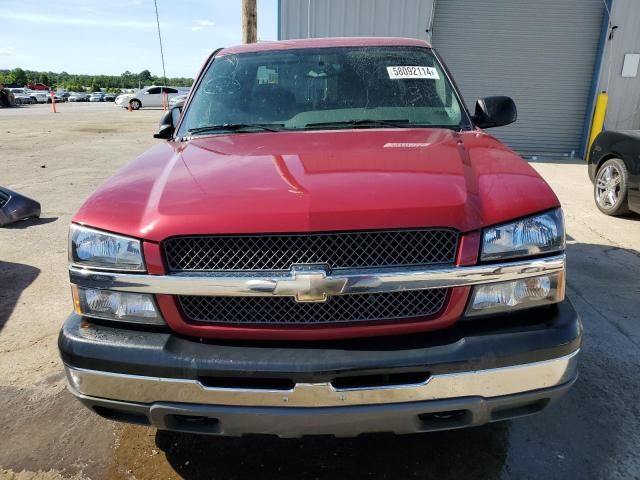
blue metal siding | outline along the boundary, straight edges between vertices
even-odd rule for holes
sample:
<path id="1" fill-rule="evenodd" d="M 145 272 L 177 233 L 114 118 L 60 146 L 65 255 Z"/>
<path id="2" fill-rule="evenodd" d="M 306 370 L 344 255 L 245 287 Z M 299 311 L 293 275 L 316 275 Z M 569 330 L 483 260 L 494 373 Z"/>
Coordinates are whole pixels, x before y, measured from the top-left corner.
<path id="1" fill-rule="evenodd" d="M 507 95 L 513 98 L 518 108 L 518 121 L 511 125 L 491 130 L 491 133 L 522 154 L 563 155 L 573 153 L 580 155 L 583 142 L 583 130 L 598 48 L 604 7 L 603 0 L 484 0 L 437 0 L 432 35 L 432 42 L 449 66 L 468 104 L 472 108 L 477 98 L 492 95 Z"/>
<path id="2" fill-rule="evenodd" d="M 280 39 L 287 39 L 317 37 L 356 36 L 396 36 L 428 39 L 427 31 L 433 6 L 433 0 L 280 0 L 279 10 L 280 24 Z"/>

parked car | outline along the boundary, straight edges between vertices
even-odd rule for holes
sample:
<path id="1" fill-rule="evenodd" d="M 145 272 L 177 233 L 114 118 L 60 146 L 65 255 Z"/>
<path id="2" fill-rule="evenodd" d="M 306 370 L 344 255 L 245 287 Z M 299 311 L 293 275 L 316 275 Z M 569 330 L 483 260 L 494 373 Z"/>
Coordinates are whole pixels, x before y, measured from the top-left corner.
<path id="1" fill-rule="evenodd" d="M 72 92 L 68 98 L 69 103 L 70 102 L 88 102 L 89 100 L 90 95 L 86 93 L 80 92 Z"/>
<path id="2" fill-rule="evenodd" d="M 16 104 L 21 105 L 29 105 L 34 104 L 36 103 L 32 97 L 28 95 L 24 94 L 14 94 L 15 102 Z"/>
<path id="3" fill-rule="evenodd" d="M 56 92 L 49 92 L 47 97 L 47 101 L 48 103 L 52 103 L 52 96 L 56 103 L 61 103 L 67 100 L 60 94 Z"/>
<path id="4" fill-rule="evenodd" d="M 171 98 L 168 103 L 168 108 L 172 109 L 173 108 L 182 108 L 184 105 L 188 96 L 188 94 L 183 94 L 185 95 L 178 95 Z"/>
<path id="5" fill-rule="evenodd" d="M 29 90 L 30 94 L 33 98 L 35 96 L 37 103 L 43 104 L 48 102 L 47 101 L 48 97 L 47 96 L 47 92 L 42 90 Z"/>
<path id="6" fill-rule="evenodd" d="M 17 93 L 31 97 L 32 101 L 31 103 L 47 103 L 47 96 L 46 92 L 27 89 L 25 88 L 15 88 L 16 93 Z"/>
<path id="7" fill-rule="evenodd" d="M 23 88 L 9 88 L 10 91 L 15 95 L 26 95 L 26 90 Z"/>
<path id="8" fill-rule="evenodd" d="M 2 84 L 0 84 L 0 107 L 5 107 L 7 108 L 15 106 L 15 98 L 12 92 L 8 88 L 4 88 Z"/>
<path id="9" fill-rule="evenodd" d="M 596 205 L 600 211 L 608 215 L 623 215 L 631 212 L 640 213 L 640 129 L 631 131 L 604 131 L 596 137 L 588 155 L 588 171 L 589 177 L 594 185 L 594 197 Z"/>
<path id="10" fill-rule="evenodd" d="M 130 105 L 133 110 L 137 110 L 143 107 L 160 107 L 164 105 L 164 95 L 166 92 L 166 101 L 168 102 L 175 96 L 185 94 L 185 89 L 181 89 L 170 87 L 153 86 L 141 90 L 133 94 L 119 95 L 116 99 L 116 105 L 126 108 Z"/>
<path id="11" fill-rule="evenodd" d="M 104 101 L 107 102 L 114 102 L 116 98 L 116 94 L 112 93 L 105 93 L 104 96 Z"/>
<path id="12" fill-rule="evenodd" d="M 92 92 L 89 98 L 90 103 L 91 102 L 104 102 L 105 100 L 104 101 L 105 94 L 102 92 Z"/>
<path id="13" fill-rule="evenodd" d="M 438 55 L 422 40 L 387 38 L 317 39 L 251 44 L 219 50 L 204 65 L 186 109 L 172 109 L 163 116 L 156 136 L 166 140 L 124 167 L 97 189 L 73 217 L 70 234 L 70 276 L 75 312 L 66 320 L 58 341 L 70 389 L 88 408 L 110 419 L 152 425 L 159 428 L 216 435 L 273 434 L 287 437 L 312 434 L 357 435 L 366 432 L 412 433 L 471 426 L 537 413 L 567 392 L 576 379 L 582 330 L 579 318 L 565 294 L 565 231 L 560 203 L 550 187 L 527 162 L 482 129 L 515 122 L 517 109 L 509 97 L 480 98 L 471 115 Z"/>
<path id="14" fill-rule="evenodd" d="M 22 88 L 10 88 L 9 90 L 13 94 L 14 98 L 14 103 L 17 105 L 27 105 L 36 103 L 36 100 L 30 95 Z"/>

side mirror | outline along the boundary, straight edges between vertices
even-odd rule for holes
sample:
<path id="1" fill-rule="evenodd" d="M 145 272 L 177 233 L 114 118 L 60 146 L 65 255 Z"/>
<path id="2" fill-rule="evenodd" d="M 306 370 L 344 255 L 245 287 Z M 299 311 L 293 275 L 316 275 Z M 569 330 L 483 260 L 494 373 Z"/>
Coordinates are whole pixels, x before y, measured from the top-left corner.
<path id="1" fill-rule="evenodd" d="M 177 126 L 181 113 L 181 109 L 176 107 L 168 111 L 163 114 L 160 121 L 158 131 L 154 136 L 154 138 L 165 139 L 171 139 L 175 131 L 175 127 Z"/>
<path id="2" fill-rule="evenodd" d="M 515 122 L 517 118 L 517 110 L 515 104 L 511 98 L 506 96 L 491 96 L 478 99 L 475 106 L 475 113 L 473 117 L 474 123 L 481 128 L 487 128 L 503 126 Z"/>

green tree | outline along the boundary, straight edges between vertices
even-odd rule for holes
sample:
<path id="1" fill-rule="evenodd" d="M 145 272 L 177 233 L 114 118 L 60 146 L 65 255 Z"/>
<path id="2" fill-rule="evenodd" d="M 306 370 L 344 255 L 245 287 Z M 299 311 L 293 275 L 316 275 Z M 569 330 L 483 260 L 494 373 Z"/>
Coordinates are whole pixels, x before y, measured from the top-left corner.
<path id="1" fill-rule="evenodd" d="M 38 77 L 38 82 L 48 86 L 50 82 L 49 76 L 45 72 L 41 72 Z"/>
<path id="2" fill-rule="evenodd" d="M 8 71 L 3 71 L 5 72 L 0 72 L 0 83 L 4 84 L 5 85 L 13 84 L 14 82 L 14 77 L 12 73 Z"/>
<path id="3" fill-rule="evenodd" d="M 0 69 L 0 82 L 6 85 L 18 84 L 22 85 L 30 81 L 39 82 L 54 88 L 66 88 L 70 90 L 76 90 L 79 86 L 83 91 L 88 89 L 95 90 L 100 88 L 107 89 L 115 89 L 119 91 L 123 88 L 138 88 L 139 82 L 147 85 L 154 84 L 159 85 L 165 81 L 161 78 L 153 76 L 149 70 L 144 70 L 137 74 L 127 71 L 120 75 L 100 75 L 70 74 L 66 72 L 46 72 L 27 70 L 17 68 L 13 70 Z M 191 86 L 194 79 L 186 78 L 168 78 L 167 83 L 173 86 Z"/>
<path id="4" fill-rule="evenodd" d="M 69 91 L 76 92 L 82 92 L 83 90 L 82 86 L 78 84 L 72 83 L 66 83 L 64 86 L 65 89 Z"/>
<path id="5" fill-rule="evenodd" d="M 138 78 L 139 80 L 143 85 L 151 83 L 152 78 L 152 74 L 149 70 L 145 69 L 138 74 Z"/>
<path id="6" fill-rule="evenodd" d="M 13 76 L 14 82 L 20 86 L 24 86 L 27 82 L 27 76 L 24 70 L 20 68 L 16 68 L 11 71 Z"/>
<path id="7" fill-rule="evenodd" d="M 135 86 L 137 86 L 137 79 L 134 74 L 133 74 L 128 70 L 121 74 L 121 81 L 122 85 L 126 88 L 131 88 Z"/>

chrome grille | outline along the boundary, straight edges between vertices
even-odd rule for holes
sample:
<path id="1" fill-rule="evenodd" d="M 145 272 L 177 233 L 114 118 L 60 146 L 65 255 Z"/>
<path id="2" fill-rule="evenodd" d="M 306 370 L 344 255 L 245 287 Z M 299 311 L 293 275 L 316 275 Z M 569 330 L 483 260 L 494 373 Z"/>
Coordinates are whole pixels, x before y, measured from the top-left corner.
<path id="1" fill-rule="evenodd" d="M 273 234 L 257 235 L 177 237 L 164 241 L 164 249 L 169 271 L 176 272 L 184 271 L 289 270 L 293 264 L 325 264 L 332 268 L 357 268 L 414 265 L 448 264 L 454 262 L 458 240 L 458 232 L 448 229 L 343 232 L 302 234 Z"/>
<path id="2" fill-rule="evenodd" d="M 428 317 L 438 313 L 443 309 L 448 289 L 429 289 L 386 293 L 331 296 L 325 302 L 313 303 L 298 303 L 291 297 L 225 297 L 179 296 L 179 302 L 186 317 L 189 321 L 223 324 L 274 324 L 323 325 L 327 324 L 391 320 Z"/>

